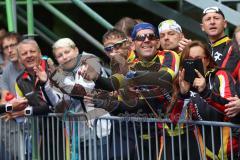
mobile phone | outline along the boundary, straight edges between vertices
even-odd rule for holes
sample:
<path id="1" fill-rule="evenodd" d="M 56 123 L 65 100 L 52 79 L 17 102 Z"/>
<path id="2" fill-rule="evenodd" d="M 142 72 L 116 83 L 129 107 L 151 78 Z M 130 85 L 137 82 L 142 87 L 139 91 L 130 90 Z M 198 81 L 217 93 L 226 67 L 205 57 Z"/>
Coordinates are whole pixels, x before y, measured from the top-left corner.
<path id="1" fill-rule="evenodd" d="M 184 80 L 192 84 L 193 84 L 194 79 L 198 77 L 196 71 L 195 73 L 195 69 L 198 70 L 204 77 L 204 71 L 203 64 L 201 59 L 185 59 L 183 62 L 183 68 L 185 69 L 185 73 Z"/>

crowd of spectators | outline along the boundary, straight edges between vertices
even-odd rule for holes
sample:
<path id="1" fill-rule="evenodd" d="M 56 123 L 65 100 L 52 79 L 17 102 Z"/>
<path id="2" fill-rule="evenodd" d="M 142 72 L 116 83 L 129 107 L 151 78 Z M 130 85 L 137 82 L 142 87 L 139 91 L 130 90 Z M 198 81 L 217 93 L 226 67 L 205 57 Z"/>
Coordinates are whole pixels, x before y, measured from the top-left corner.
<path id="1" fill-rule="evenodd" d="M 107 31 L 103 36 L 102 41 L 106 55 L 110 58 L 110 75 L 103 66 L 100 59 L 93 54 L 84 52 L 80 53 L 75 43 L 69 38 L 61 38 L 52 45 L 53 56 L 58 64 L 54 64 L 50 58 L 44 58 L 36 40 L 29 38 L 22 38 L 19 34 L 0 30 L 1 60 L 1 66 L 2 70 L 0 87 L 1 91 L 1 101 L 0 110 L 2 119 L 11 122 L 11 127 L 25 122 L 20 119 L 26 117 L 47 115 L 51 113 L 81 113 L 90 115 L 90 119 L 69 125 L 56 128 L 56 120 L 47 128 L 40 128 L 39 134 L 46 137 L 44 142 L 40 144 L 41 154 L 52 159 L 55 153 L 51 148 L 57 144 L 52 143 L 46 145 L 49 140 L 54 138 L 58 145 L 63 146 L 62 135 L 56 137 L 52 134 L 52 130 L 66 130 L 64 137 L 74 137 L 75 133 L 80 130 L 79 136 L 76 141 L 71 140 L 71 158 L 79 155 L 84 159 L 84 148 L 74 148 L 75 144 L 82 143 L 78 138 L 85 137 L 91 132 L 94 120 L 99 117 L 122 116 L 130 115 L 150 118 L 169 119 L 176 129 L 180 129 L 177 124 L 179 120 L 213 121 L 238 123 L 240 112 L 240 86 L 240 27 L 236 28 L 232 39 L 224 32 L 227 27 L 227 20 L 219 7 L 207 7 L 202 14 L 201 29 L 207 36 L 207 41 L 192 40 L 187 38 L 177 20 L 169 19 L 159 23 L 158 27 L 142 20 L 125 17 L 115 24 L 114 28 Z M 97 133 L 89 138 L 89 142 L 97 135 L 97 144 L 102 147 L 97 147 L 97 157 L 116 159 L 127 159 L 130 153 L 136 153 L 136 148 L 144 147 L 144 151 L 140 150 L 141 154 L 147 160 L 150 154 L 151 159 L 157 159 L 156 146 L 165 143 L 170 144 L 164 146 L 167 153 L 167 158 L 171 159 L 172 142 L 177 143 L 178 137 L 169 131 L 170 125 L 159 125 L 158 129 L 167 131 L 167 139 L 155 142 L 156 136 L 161 136 L 161 132 L 157 134 L 151 129 L 155 126 L 150 124 L 150 135 L 148 130 L 143 130 L 143 135 L 148 135 L 148 138 L 144 139 L 142 145 L 134 136 L 134 126 L 121 123 L 113 126 L 109 120 L 102 120 L 97 123 Z M 238 146 L 229 142 L 230 129 L 226 127 L 223 131 L 224 146 L 216 142 L 214 151 L 209 143 L 205 144 L 208 151 L 206 155 L 209 159 L 219 155 L 222 151 L 226 158 L 230 158 L 229 148 L 223 149 L 232 145 L 234 157 L 238 156 Z M 191 140 L 190 147 L 190 159 L 201 159 L 202 155 L 198 151 L 202 141 L 195 133 L 204 134 L 192 128 L 188 131 L 182 126 L 181 138 L 186 138 L 186 131 Z M 109 134 L 114 140 L 109 142 L 110 151 L 108 156 L 106 150 L 106 138 Z M 177 145 L 174 145 L 175 159 L 179 159 L 180 151 Z M 126 148 L 122 149 L 114 145 L 118 143 L 121 136 L 123 146 L 130 145 Z M 11 138 L 1 133 L 0 146 L 4 144 L 4 138 Z M 13 153 L 11 148 L 0 148 L 3 152 Z M 58 159 L 63 159 L 63 149 L 61 146 Z M 213 137 L 215 142 L 220 141 L 221 135 Z M 232 138 L 237 140 L 239 136 L 239 130 Z M 187 159 L 187 152 L 182 152 L 183 159 Z M 130 159 L 138 159 L 137 155 L 132 154 Z M 129 130 L 129 134 L 122 133 L 121 130 Z M 50 137 L 45 132 L 48 128 L 50 132 Z M 213 142 L 208 136 L 206 142 Z M 43 120 L 40 125 L 48 122 Z M 112 129 L 117 133 L 112 135 Z M 85 148 L 91 148 L 91 144 Z M 113 149 L 117 150 L 116 154 Z"/>

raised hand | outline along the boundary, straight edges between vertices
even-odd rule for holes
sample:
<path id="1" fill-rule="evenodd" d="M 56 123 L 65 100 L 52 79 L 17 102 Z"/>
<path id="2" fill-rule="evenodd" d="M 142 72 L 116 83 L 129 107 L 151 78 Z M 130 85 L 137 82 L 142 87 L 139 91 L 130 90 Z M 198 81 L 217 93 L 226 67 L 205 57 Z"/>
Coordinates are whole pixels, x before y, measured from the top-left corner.
<path id="1" fill-rule="evenodd" d="M 198 78 L 195 78 L 193 83 L 193 87 L 197 89 L 200 94 L 205 88 L 206 86 L 206 80 L 204 76 L 197 70 L 195 68 L 195 72 L 197 73 Z"/>
<path id="2" fill-rule="evenodd" d="M 112 64 L 117 65 L 118 68 L 116 68 L 118 73 L 124 74 L 125 75 L 128 71 L 129 70 L 128 65 L 127 59 L 123 57 L 123 56 L 118 53 L 114 52 L 113 52 L 109 54 L 110 59 L 111 57 Z"/>
<path id="3" fill-rule="evenodd" d="M 94 101 L 94 100 L 93 96 L 88 94 L 89 95 L 84 96 L 84 102 L 86 106 L 93 107 L 95 106 Z"/>
<path id="4" fill-rule="evenodd" d="M 12 103 L 13 111 L 19 111 L 23 110 L 27 107 L 28 103 L 28 100 L 24 97 L 20 97 L 20 98 L 12 100 L 10 103 Z"/>
<path id="5" fill-rule="evenodd" d="M 36 75 L 38 80 L 42 83 L 43 83 L 47 82 L 48 78 L 48 76 L 46 72 L 42 67 L 43 66 L 38 65 L 40 66 L 35 66 L 33 69 Z"/>
<path id="6" fill-rule="evenodd" d="M 2 117 L 1 115 L 0 119 L 4 119 L 6 121 L 10 121 L 8 120 L 15 119 L 16 118 L 25 116 L 25 111 L 23 110 L 19 111 L 18 111 L 10 113 L 5 113 Z"/>
<path id="7" fill-rule="evenodd" d="M 226 116 L 231 117 L 233 117 L 240 113 L 240 99 L 236 96 L 234 97 L 230 97 L 226 99 L 230 101 L 229 103 L 225 105 L 227 108 L 226 110 L 225 108 L 225 112 Z"/>
<path id="8" fill-rule="evenodd" d="M 178 45 L 179 45 L 179 49 L 178 47 L 179 51 L 181 51 L 182 52 L 185 47 L 190 43 L 193 41 L 191 39 L 187 39 L 183 37 L 179 42 Z"/>
<path id="9" fill-rule="evenodd" d="M 81 66 L 78 72 L 79 76 L 80 75 L 85 79 L 90 81 L 95 80 L 98 78 L 99 74 L 100 73 L 96 72 L 94 68 L 90 65 L 86 63 L 85 64 Z"/>
<path id="10" fill-rule="evenodd" d="M 185 73 L 185 69 L 182 69 L 182 71 L 179 71 L 179 85 L 181 94 L 186 94 L 190 89 L 190 83 L 184 80 Z"/>

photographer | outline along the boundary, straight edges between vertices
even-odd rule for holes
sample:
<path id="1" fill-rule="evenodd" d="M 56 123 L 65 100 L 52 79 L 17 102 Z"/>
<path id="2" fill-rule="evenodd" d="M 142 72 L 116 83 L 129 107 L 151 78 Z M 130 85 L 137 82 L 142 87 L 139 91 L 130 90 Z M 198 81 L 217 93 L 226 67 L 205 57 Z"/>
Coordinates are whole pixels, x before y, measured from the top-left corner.
<path id="1" fill-rule="evenodd" d="M 188 45 L 184 48 L 180 62 L 180 70 L 178 75 L 175 79 L 173 88 L 174 88 L 171 104 L 168 110 L 170 114 L 169 118 L 175 124 L 180 120 L 195 120 L 218 121 L 228 121 L 233 120 L 228 118 L 224 112 L 225 106 L 223 106 L 229 102 L 226 98 L 235 95 L 235 82 L 232 77 L 231 74 L 224 70 L 217 68 L 215 63 L 210 54 L 206 46 L 202 42 L 198 41 L 193 41 Z M 200 159 L 201 155 L 198 155 L 198 150 L 195 150 L 198 146 L 202 146 L 203 140 L 198 136 L 204 134 L 192 126 L 189 126 L 189 132 L 190 144 L 190 159 L 197 157 Z M 219 128 L 213 126 L 214 133 L 215 157 L 217 157 L 222 149 L 220 143 L 221 141 Z M 209 150 L 206 155 L 209 158 L 213 158 L 212 148 L 211 143 L 212 141 L 210 136 L 206 137 L 206 141 L 204 142 Z M 202 68 L 203 74 L 195 68 L 201 68 L 201 66 L 194 66 L 195 61 L 200 59 L 202 63 Z M 184 63 L 190 59 L 193 60 L 192 67 L 184 68 Z M 225 137 L 230 134 L 224 134 L 223 137 L 224 144 L 229 144 L 229 137 Z M 207 133 L 211 133 L 211 127 L 205 127 L 205 136 Z M 194 70 L 196 74 L 189 75 L 189 70 Z M 229 153 L 225 150 L 223 154 L 229 157 Z M 176 137 L 175 142 L 176 140 L 175 146 L 178 146 L 178 137 Z M 185 139 L 187 134 L 182 134 L 181 138 Z M 228 132 L 229 131 L 227 127 L 222 130 Z M 176 154 L 178 152 L 178 148 L 175 147 Z M 196 132 L 199 132 L 196 139 Z M 203 148 L 198 149 L 203 152 Z M 188 81 L 193 78 L 192 82 Z M 236 147 L 232 149 L 235 151 Z M 197 145 L 197 142 L 201 144 Z M 169 147 L 167 150 L 171 150 Z M 201 153 L 204 157 L 203 153 Z"/>

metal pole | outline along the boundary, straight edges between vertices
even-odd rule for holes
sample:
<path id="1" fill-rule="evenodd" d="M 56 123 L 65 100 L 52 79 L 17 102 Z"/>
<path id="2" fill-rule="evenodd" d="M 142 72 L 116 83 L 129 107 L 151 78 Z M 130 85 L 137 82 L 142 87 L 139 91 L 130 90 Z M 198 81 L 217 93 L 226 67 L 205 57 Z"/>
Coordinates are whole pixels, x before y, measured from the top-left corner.
<path id="1" fill-rule="evenodd" d="M 8 30 L 9 32 L 16 31 L 16 27 L 15 29 L 14 25 L 13 10 L 12 5 L 13 7 L 13 0 L 6 0 L 6 10 L 7 16 Z"/>
<path id="2" fill-rule="evenodd" d="M 102 17 L 89 7 L 83 2 L 80 0 L 72 0 L 72 2 L 78 6 L 80 8 L 91 17 L 101 25 L 107 29 L 111 29 L 114 27 L 111 24 Z"/>
<path id="3" fill-rule="evenodd" d="M 54 44 L 52 42 L 53 42 L 59 39 L 59 36 L 58 36 L 46 27 L 40 22 L 36 19 L 34 19 L 34 31 L 37 32 L 36 28 L 38 28 L 38 31 L 40 28 L 42 32 L 41 33 L 43 32 L 46 36 L 47 34 L 49 38 L 53 40 L 50 44 Z M 22 17 L 26 17 L 27 15 L 26 11 L 20 7 L 17 7 L 17 11 Z"/>
<path id="4" fill-rule="evenodd" d="M 17 17 L 16 4 L 16 0 L 13 0 L 12 2 L 12 6 L 13 20 L 13 24 L 15 25 L 13 25 L 15 33 L 16 31 L 17 33 Z"/>
<path id="5" fill-rule="evenodd" d="M 179 12 L 182 13 L 183 13 L 183 0 L 179 0 L 179 6 L 178 4 Z"/>
<path id="6" fill-rule="evenodd" d="M 27 13 L 28 27 L 28 35 L 34 35 L 34 29 L 33 14 L 33 1 L 31 0 L 27 0 Z"/>
<path id="7" fill-rule="evenodd" d="M 104 49 L 101 43 L 99 42 L 90 35 L 76 24 L 76 23 L 72 21 L 66 16 L 54 7 L 51 5 L 47 3 L 43 0 L 39 0 L 39 3 L 48 10 L 64 22 L 77 32 L 86 39 L 92 44 L 104 53 Z"/>
<path id="8" fill-rule="evenodd" d="M 236 9 L 239 13 L 240 12 L 240 2 L 236 4 Z"/>
<path id="9" fill-rule="evenodd" d="M 44 33 L 40 30 L 39 31 L 38 27 L 35 27 L 34 29 L 36 33 L 50 45 L 52 45 L 53 44 L 55 40 L 53 40 L 50 38 L 49 37 L 49 36 Z M 25 18 L 24 18 L 20 15 L 17 16 L 17 17 L 20 21 L 21 22 L 25 25 L 27 26 L 27 22 Z"/>

